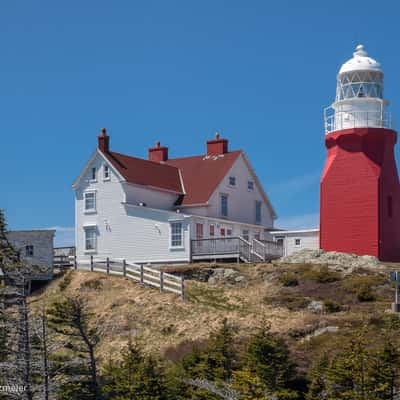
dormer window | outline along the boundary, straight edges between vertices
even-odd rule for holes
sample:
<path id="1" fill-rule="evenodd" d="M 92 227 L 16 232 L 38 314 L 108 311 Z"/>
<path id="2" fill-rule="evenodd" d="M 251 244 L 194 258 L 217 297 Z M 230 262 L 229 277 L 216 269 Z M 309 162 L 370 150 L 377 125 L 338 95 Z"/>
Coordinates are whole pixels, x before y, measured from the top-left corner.
<path id="1" fill-rule="evenodd" d="M 110 170 L 108 165 L 104 165 L 103 170 L 103 176 L 104 180 L 109 180 L 110 178 Z"/>
<path id="2" fill-rule="evenodd" d="M 91 181 L 96 181 L 96 169 L 94 166 L 91 170 Z"/>
<path id="3" fill-rule="evenodd" d="M 232 176 L 230 176 L 229 179 L 229 185 L 232 186 L 236 186 L 236 177 Z"/>

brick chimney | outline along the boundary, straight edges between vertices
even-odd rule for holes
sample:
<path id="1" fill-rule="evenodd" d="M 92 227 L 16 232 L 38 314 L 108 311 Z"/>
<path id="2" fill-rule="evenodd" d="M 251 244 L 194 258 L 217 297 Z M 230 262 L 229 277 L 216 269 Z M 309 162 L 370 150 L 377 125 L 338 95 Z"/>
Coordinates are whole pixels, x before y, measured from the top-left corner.
<path id="1" fill-rule="evenodd" d="M 108 153 L 109 152 L 109 148 L 110 138 L 107 134 L 106 128 L 102 128 L 101 131 L 101 132 L 98 137 L 98 147 L 100 151 L 104 153 Z"/>
<path id="2" fill-rule="evenodd" d="M 219 132 L 216 132 L 214 140 L 208 140 L 207 143 L 207 155 L 211 156 L 212 155 L 220 155 L 224 154 L 228 152 L 228 141 L 229 140 L 220 138 L 220 136 Z"/>
<path id="3" fill-rule="evenodd" d="M 164 146 L 161 146 L 159 140 L 156 144 L 156 147 L 152 148 L 149 148 L 148 153 L 148 158 L 150 161 L 159 162 L 164 162 L 168 160 L 168 147 Z"/>

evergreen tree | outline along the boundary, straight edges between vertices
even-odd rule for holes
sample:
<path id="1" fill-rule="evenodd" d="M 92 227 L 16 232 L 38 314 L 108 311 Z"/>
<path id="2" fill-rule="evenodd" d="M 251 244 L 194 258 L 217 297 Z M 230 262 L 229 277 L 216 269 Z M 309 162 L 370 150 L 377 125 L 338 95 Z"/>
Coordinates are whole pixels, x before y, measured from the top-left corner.
<path id="1" fill-rule="evenodd" d="M 90 322 L 93 316 L 87 309 L 87 307 L 80 298 L 67 298 L 60 301 L 56 301 L 48 311 L 48 319 L 49 325 L 55 333 L 60 335 L 66 338 L 65 349 L 69 350 L 68 356 L 58 357 L 54 359 L 55 367 L 59 369 L 58 376 L 59 380 L 63 382 L 60 388 L 59 395 L 59 399 L 71 400 L 75 399 L 84 400 L 97 400 L 101 399 L 101 394 L 97 369 L 97 359 L 95 355 L 95 351 L 99 342 L 99 338 L 96 325 L 91 325 Z"/>
<path id="2" fill-rule="evenodd" d="M 290 353 L 287 344 L 283 339 L 272 334 L 269 325 L 264 323 L 260 329 L 250 338 L 247 349 L 246 360 L 246 368 L 257 376 L 267 388 L 267 392 L 279 399 L 287 399 L 296 398 L 297 394 L 292 388 L 296 378 L 296 373 L 295 366 L 290 359 Z"/>
<path id="3" fill-rule="evenodd" d="M 371 369 L 373 365 L 371 355 L 368 351 L 368 346 L 361 332 L 356 337 L 344 351 L 335 356 L 327 370 L 327 400 L 372 400 L 376 398 L 374 392 L 374 383 L 371 377 Z"/>
<path id="4" fill-rule="evenodd" d="M 133 399 L 144 400 L 166 400 L 168 396 L 164 373 L 162 368 L 154 357 L 144 355 L 142 349 L 136 344 L 130 342 L 126 350 L 123 352 L 121 361 L 114 361 L 110 360 L 103 373 L 103 392 L 106 399 L 121 400 L 129 400 Z"/>
<path id="5" fill-rule="evenodd" d="M 375 394 L 375 398 L 381 400 L 393 400 L 398 393 L 396 389 L 399 385 L 399 378 L 398 380 L 399 370 L 400 354 L 396 347 L 392 344 L 390 340 L 385 339 L 383 346 L 378 350 L 371 368 L 370 369 L 371 379 Z"/>
<path id="6" fill-rule="evenodd" d="M 329 360 L 328 356 L 325 352 L 313 365 L 310 370 L 309 375 L 309 380 L 310 382 L 307 395 L 305 400 L 325 400 L 327 395 L 326 390 L 326 376 L 327 370 L 329 366 Z"/>

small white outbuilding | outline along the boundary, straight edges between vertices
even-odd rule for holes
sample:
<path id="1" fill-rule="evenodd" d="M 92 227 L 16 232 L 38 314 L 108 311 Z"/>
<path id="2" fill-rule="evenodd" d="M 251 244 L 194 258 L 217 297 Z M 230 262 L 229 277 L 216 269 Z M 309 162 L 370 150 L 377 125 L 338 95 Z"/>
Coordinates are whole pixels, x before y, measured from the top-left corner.
<path id="1" fill-rule="evenodd" d="M 283 247 L 283 255 L 286 256 L 298 251 L 305 249 L 310 249 L 315 250 L 320 248 L 319 239 L 319 228 L 314 229 L 298 230 L 287 231 L 283 230 L 269 232 L 272 236 L 274 241 L 282 245 Z"/>

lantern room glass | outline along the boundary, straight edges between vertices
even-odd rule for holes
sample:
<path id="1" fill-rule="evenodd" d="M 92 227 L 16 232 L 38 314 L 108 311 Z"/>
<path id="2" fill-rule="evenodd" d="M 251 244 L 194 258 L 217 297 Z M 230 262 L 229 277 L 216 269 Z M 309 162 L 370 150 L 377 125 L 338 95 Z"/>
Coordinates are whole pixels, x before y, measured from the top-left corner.
<path id="1" fill-rule="evenodd" d="M 379 71 L 351 71 L 340 74 L 337 79 L 337 84 L 336 101 L 358 98 L 372 98 L 383 99 L 383 73 Z"/>

